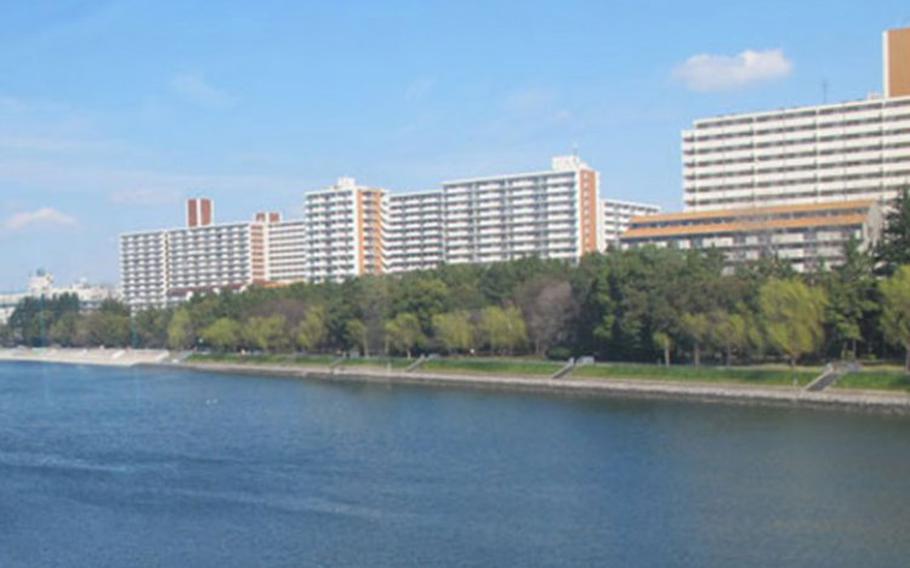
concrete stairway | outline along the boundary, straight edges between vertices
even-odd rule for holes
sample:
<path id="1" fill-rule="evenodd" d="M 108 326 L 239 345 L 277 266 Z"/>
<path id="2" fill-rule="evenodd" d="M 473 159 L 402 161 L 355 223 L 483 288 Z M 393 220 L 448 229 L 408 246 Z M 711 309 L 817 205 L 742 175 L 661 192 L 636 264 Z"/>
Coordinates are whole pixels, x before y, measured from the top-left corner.
<path id="1" fill-rule="evenodd" d="M 837 382 L 844 375 L 859 368 L 858 364 L 855 363 L 838 362 L 834 363 L 829 363 L 822 374 L 807 385 L 804 389 L 807 392 L 820 392 Z"/>

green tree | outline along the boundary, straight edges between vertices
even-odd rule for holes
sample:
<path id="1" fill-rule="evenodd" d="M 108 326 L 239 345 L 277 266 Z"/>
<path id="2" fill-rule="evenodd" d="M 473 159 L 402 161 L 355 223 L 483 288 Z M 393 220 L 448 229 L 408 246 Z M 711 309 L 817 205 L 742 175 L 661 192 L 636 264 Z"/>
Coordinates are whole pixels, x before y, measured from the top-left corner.
<path id="1" fill-rule="evenodd" d="M 181 307 L 175 311 L 167 327 L 167 345 L 169 349 L 176 350 L 184 350 L 192 348 L 194 344 L 194 338 L 192 328 L 192 323 L 189 311 L 186 307 Z"/>
<path id="2" fill-rule="evenodd" d="M 349 345 L 357 346 L 363 356 L 370 357 L 369 346 L 368 328 L 361 319 L 350 319 L 345 325 L 347 341 Z"/>
<path id="3" fill-rule="evenodd" d="M 265 352 L 279 352 L 290 348 L 290 340 L 286 318 L 280 314 L 266 317 L 252 317 L 247 320 L 243 333 L 248 342 Z"/>
<path id="4" fill-rule="evenodd" d="M 85 325 L 87 329 L 88 341 L 90 345 L 110 347 L 124 347 L 129 346 L 131 333 L 129 316 L 118 309 L 100 309 L 85 316 Z"/>
<path id="5" fill-rule="evenodd" d="M 497 306 L 489 306 L 482 311 L 479 322 L 479 331 L 484 338 L 492 353 L 503 353 L 510 354 L 527 342 L 527 334 L 524 321 L 519 310 L 515 307 L 501 308 Z"/>
<path id="6" fill-rule="evenodd" d="M 457 311 L 433 316 L 433 323 L 434 335 L 436 339 L 448 353 L 468 352 L 474 348 L 474 328 L 471 322 L 470 315 L 465 311 Z"/>
<path id="7" fill-rule="evenodd" d="M 410 313 L 416 316 L 424 332 L 428 332 L 432 327 L 432 319 L 436 314 L 443 313 L 447 308 L 450 291 L 448 286 L 444 281 L 434 274 L 420 271 L 404 275 L 399 283 L 391 289 L 393 295 L 392 304 L 395 313 Z"/>
<path id="8" fill-rule="evenodd" d="M 316 352 L 325 341 L 327 336 L 326 311 L 324 307 L 320 305 L 309 307 L 297 330 L 297 344 L 307 352 Z"/>
<path id="9" fill-rule="evenodd" d="M 801 356 L 817 350 L 824 340 L 824 329 L 823 325 L 826 300 L 823 290 L 810 287 L 796 279 L 783 280 L 771 279 L 760 289 L 760 307 L 767 338 L 772 348 L 786 356 L 791 367 L 795 366 Z"/>
<path id="10" fill-rule="evenodd" d="M 392 350 L 399 353 L 405 353 L 410 360 L 414 348 L 424 340 L 424 335 L 421 328 L 421 324 L 416 315 L 409 313 L 400 313 L 392 320 L 385 324 L 385 330 L 387 339 Z"/>
<path id="11" fill-rule="evenodd" d="M 78 345 L 78 335 L 80 320 L 80 315 L 75 312 L 68 312 L 60 317 L 50 326 L 49 337 L 52 343 L 67 347 L 72 347 Z"/>
<path id="12" fill-rule="evenodd" d="M 701 352 L 703 345 L 709 340 L 711 328 L 708 318 L 705 314 L 684 313 L 681 319 L 682 334 L 691 343 L 693 350 L 693 362 L 695 366 L 700 366 L 701 362 Z"/>
<path id="13" fill-rule="evenodd" d="M 905 369 L 910 373 L 910 265 L 906 265 L 899 268 L 893 276 L 881 282 L 880 286 L 882 295 L 883 305 L 882 327 L 888 340 L 897 345 L 902 346 L 905 350 Z"/>
<path id="14" fill-rule="evenodd" d="M 200 332 L 200 336 L 205 343 L 222 352 L 235 351 L 239 345 L 242 336 L 242 332 L 240 324 L 232 318 L 222 317 L 217 320 L 205 328 Z"/>
<path id="15" fill-rule="evenodd" d="M 162 348 L 167 346 L 168 334 L 168 326 L 172 314 L 172 310 L 160 309 L 148 309 L 136 313 L 133 317 L 133 323 L 140 345 L 147 348 Z"/>
<path id="16" fill-rule="evenodd" d="M 672 337 L 666 332 L 662 331 L 658 331 L 653 334 L 652 338 L 653 344 L 662 351 L 663 355 L 664 365 L 670 367 L 671 361 Z"/>
<path id="17" fill-rule="evenodd" d="M 748 346 L 749 340 L 747 319 L 739 313 L 730 313 L 722 309 L 718 309 L 711 312 L 707 317 L 709 324 L 709 339 L 712 344 L 722 350 L 724 357 L 724 366 L 730 366 L 734 354 L 743 350 Z"/>
<path id="18" fill-rule="evenodd" d="M 877 313 L 879 304 L 876 297 L 877 285 L 874 275 L 874 262 L 871 255 L 861 250 L 858 241 L 851 239 L 845 247 L 845 262 L 824 276 L 828 300 L 826 318 L 830 326 L 834 340 L 840 345 L 840 354 L 843 358 L 849 353 L 854 359 L 857 354 L 857 343 L 863 341 L 863 324 L 873 319 Z"/>
<path id="19" fill-rule="evenodd" d="M 886 215 L 882 235 L 876 250 L 877 259 L 885 274 L 893 274 L 901 265 L 910 265 L 910 188 L 903 188 Z"/>

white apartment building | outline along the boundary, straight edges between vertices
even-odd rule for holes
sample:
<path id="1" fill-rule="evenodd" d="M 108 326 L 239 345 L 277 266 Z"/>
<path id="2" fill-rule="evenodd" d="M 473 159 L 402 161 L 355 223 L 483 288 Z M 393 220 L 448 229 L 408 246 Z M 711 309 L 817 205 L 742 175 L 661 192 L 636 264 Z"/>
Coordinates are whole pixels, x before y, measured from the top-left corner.
<path id="1" fill-rule="evenodd" d="M 216 289 L 238 289 L 254 281 L 261 281 L 265 279 L 263 226 L 256 223 L 241 222 L 237 223 L 202 226 L 168 231 L 167 266 L 169 299 L 182 299 L 198 292 Z"/>
<path id="2" fill-rule="evenodd" d="M 306 221 L 299 219 L 294 220 L 274 221 L 268 223 L 266 227 L 266 281 L 287 284 L 307 280 L 307 269 L 306 258 L 308 232 Z"/>
<path id="3" fill-rule="evenodd" d="M 618 245 L 621 236 L 629 228 L 631 220 L 635 217 L 644 216 L 660 213 L 660 207 L 655 205 L 611 199 L 601 199 L 602 224 L 605 246 Z"/>
<path id="4" fill-rule="evenodd" d="M 123 234 L 120 240 L 121 275 L 125 299 L 133 310 L 174 305 L 204 291 L 238 289 L 254 284 L 288 284 L 296 282 L 338 281 L 362 275 L 430 269 L 446 262 L 452 263 L 505 261 L 530 256 L 575 260 L 587 253 L 605 249 L 606 240 L 614 240 L 632 215 L 658 211 L 654 206 L 598 198 L 598 174 L 576 156 L 553 158 L 551 170 L 446 182 L 441 190 L 390 195 L 383 189 L 358 185 L 353 178 L 340 178 L 334 186 L 304 195 L 304 219 L 283 220 L 277 212 L 259 212 L 251 222 L 214 224 L 214 204 L 208 199 L 192 199 L 187 204 L 187 227 Z"/>
<path id="5" fill-rule="evenodd" d="M 120 241 L 121 276 L 124 298 L 131 309 L 138 310 L 166 307 L 184 301 L 197 292 L 242 288 L 257 279 L 264 280 L 262 225 L 253 223 L 233 223 L 137 233 L 123 234 Z"/>
<path id="6" fill-rule="evenodd" d="M 865 247 L 872 246 L 879 238 L 882 227 L 882 214 L 879 202 L 874 200 L 858 200 L 821 203 L 649 215 L 634 218 L 621 240 L 623 249 L 651 246 L 681 249 L 716 249 L 724 253 L 728 267 L 765 257 L 775 257 L 789 262 L 799 272 L 813 271 L 823 266 L 836 266 L 843 261 L 844 247 L 852 238 Z"/>
<path id="7" fill-rule="evenodd" d="M 867 100 L 725 116 L 696 120 L 692 128 L 682 133 L 683 169 L 685 210 L 692 211 L 804 203 L 817 203 L 834 200 L 892 200 L 900 188 L 910 185 L 910 71 L 910 32 L 909 28 L 885 32 L 885 98 L 874 96 Z"/>
<path id="8" fill-rule="evenodd" d="M 381 189 L 358 186 L 353 178 L 340 178 L 336 184 L 327 190 L 308 193 L 305 198 L 305 218 L 307 223 L 308 239 L 306 254 L 307 278 L 314 281 L 340 281 L 347 278 L 367 274 L 380 274 L 386 272 L 385 243 L 386 191 Z"/>
<path id="9" fill-rule="evenodd" d="M 169 273 L 167 264 L 169 243 L 168 232 L 160 230 L 125 234 L 120 236 L 120 264 L 121 286 L 125 303 L 133 310 L 141 310 L 149 308 L 159 308 L 167 305 L 169 281 Z"/>
<path id="10" fill-rule="evenodd" d="M 270 252 L 274 249 L 275 255 L 272 271 L 290 279 L 303 272 L 299 257 L 287 254 L 286 249 L 294 246 L 303 247 L 304 239 L 300 238 L 300 222 L 281 222 L 277 213 L 258 214 L 255 221 L 215 224 L 211 214 L 212 206 L 210 200 L 189 200 L 187 227 L 123 234 L 120 238 L 120 272 L 124 300 L 132 310 L 166 307 L 177 304 L 201 292 L 240 289 L 252 284 L 269 281 Z"/>
<path id="11" fill-rule="evenodd" d="M 442 190 L 416 193 L 390 194 L 388 201 L 389 216 L 385 234 L 386 256 L 389 272 L 402 272 L 435 268 L 443 262 L 445 257 L 444 236 L 444 211 Z"/>
<path id="12" fill-rule="evenodd" d="M 506 261 L 528 256 L 574 260 L 602 248 L 602 236 L 598 226 L 601 216 L 598 211 L 599 175 L 576 156 L 554 157 L 551 170 L 544 171 L 474 178 L 443 183 L 446 261 L 450 263 L 481 263 Z"/>

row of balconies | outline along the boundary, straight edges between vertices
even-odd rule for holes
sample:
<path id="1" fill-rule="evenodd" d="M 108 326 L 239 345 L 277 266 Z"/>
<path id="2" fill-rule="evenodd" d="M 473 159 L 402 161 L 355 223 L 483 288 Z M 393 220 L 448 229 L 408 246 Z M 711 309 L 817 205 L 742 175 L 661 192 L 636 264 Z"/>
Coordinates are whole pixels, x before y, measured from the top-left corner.
<path id="1" fill-rule="evenodd" d="M 784 121 L 803 120 L 843 115 L 853 116 L 858 115 L 874 115 L 879 112 L 889 113 L 896 112 L 903 112 L 903 107 L 910 106 L 910 100 L 902 99 L 882 99 L 873 101 L 851 102 L 833 105 L 783 110 L 779 112 L 765 112 L 758 114 L 703 119 L 696 122 L 695 127 L 698 132 L 715 129 L 736 127 L 742 125 L 763 124 Z M 686 135 L 694 135 L 694 131 L 686 131 Z"/>
<path id="2" fill-rule="evenodd" d="M 771 164 L 763 167 L 742 168 L 734 170 L 726 170 L 717 168 L 703 169 L 693 173 L 686 173 L 685 180 L 707 180 L 753 176 L 757 177 L 778 175 L 783 176 L 787 174 L 811 171 L 820 171 L 838 169 L 848 169 L 853 173 L 859 172 L 886 171 L 903 168 L 905 164 L 910 163 L 910 153 L 885 158 L 882 154 L 874 155 L 859 154 L 851 156 L 850 160 L 843 159 L 809 160 L 803 159 Z M 774 181 L 772 176 L 768 181 Z"/>
<path id="3" fill-rule="evenodd" d="M 735 167 L 747 164 L 780 161 L 786 162 L 806 158 L 814 159 L 831 156 L 850 157 L 861 155 L 880 155 L 888 158 L 906 156 L 910 153 L 910 136 L 907 141 L 891 144 L 885 144 L 880 141 L 873 144 L 860 145 L 848 147 L 839 146 L 835 148 L 812 147 L 804 151 L 793 151 L 757 154 L 751 151 L 740 151 L 724 153 L 722 159 L 696 161 L 692 158 L 684 161 L 684 171 L 701 170 L 712 171 L 717 168 Z"/>
<path id="4" fill-rule="evenodd" d="M 881 140 L 888 143 L 897 143 L 904 139 L 910 131 L 910 123 L 906 126 L 878 130 L 864 129 L 846 129 L 835 134 L 778 138 L 751 138 L 729 141 L 717 141 L 694 144 L 684 144 L 683 149 L 685 155 L 709 154 L 726 151 L 754 149 L 773 149 L 790 146 L 825 144 L 866 144 L 870 140 Z"/>
<path id="5" fill-rule="evenodd" d="M 876 109 L 875 111 L 859 113 L 848 116 L 809 117 L 797 119 L 779 119 L 756 124 L 745 125 L 734 128 L 706 128 L 698 131 L 702 134 L 695 134 L 691 131 L 684 132 L 683 139 L 688 142 L 698 142 L 728 137 L 755 136 L 781 134 L 797 131 L 816 130 L 824 130 L 834 128 L 845 128 L 910 120 L 910 116 L 905 109 Z"/>

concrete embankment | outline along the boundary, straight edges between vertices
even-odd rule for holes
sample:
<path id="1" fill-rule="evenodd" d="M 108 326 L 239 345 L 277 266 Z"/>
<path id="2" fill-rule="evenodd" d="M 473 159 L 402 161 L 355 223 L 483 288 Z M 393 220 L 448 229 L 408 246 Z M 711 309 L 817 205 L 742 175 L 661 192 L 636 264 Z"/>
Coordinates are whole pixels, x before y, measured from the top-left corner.
<path id="1" fill-rule="evenodd" d="M 136 365 L 161 363 L 170 357 L 170 353 L 164 350 L 126 349 L 75 349 L 57 348 L 35 349 L 15 348 L 17 349 L 0 349 L 0 361 L 33 362 L 93 365 L 127 367 Z"/>
<path id="2" fill-rule="evenodd" d="M 786 387 L 757 387 L 745 385 L 721 385 L 705 383 L 685 383 L 651 380 L 604 379 L 553 379 L 532 377 L 463 375 L 419 372 L 405 373 L 380 369 L 352 368 L 330 370 L 326 367 L 283 366 L 203 363 L 184 363 L 170 367 L 223 373 L 291 377 L 337 382 L 366 382 L 394 385 L 399 384 L 444 387 L 463 387 L 585 396 L 682 400 L 717 403 L 758 405 L 784 407 L 821 408 L 910 415 L 910 395 L 899 393 L 837 390 L 822 392 L 812 392 Z"/>
<path id="3" fill-rule="evenodd" d="M 810 408 L 823 408 L 910 415 L 910 395 L 903 393 L 830 389 L 818 393 L 787 387 L 664 381 L 659 380 L 550 378 L 519 376 L 490 376 L 416 371 L 410 372 L 361 367 L 295 366 L 216 363 L 179 363 L 172 353 L 161 350 L 102 349 L 0 349 L 0 361 L 12 361 L 129 367 L 174 368 L 235 374 L 280 376 L 337 382 L 366 382 L 393 385 L 412 385 L 518 391 L 578 396 L 667 399 L 718 403 Z"/>

